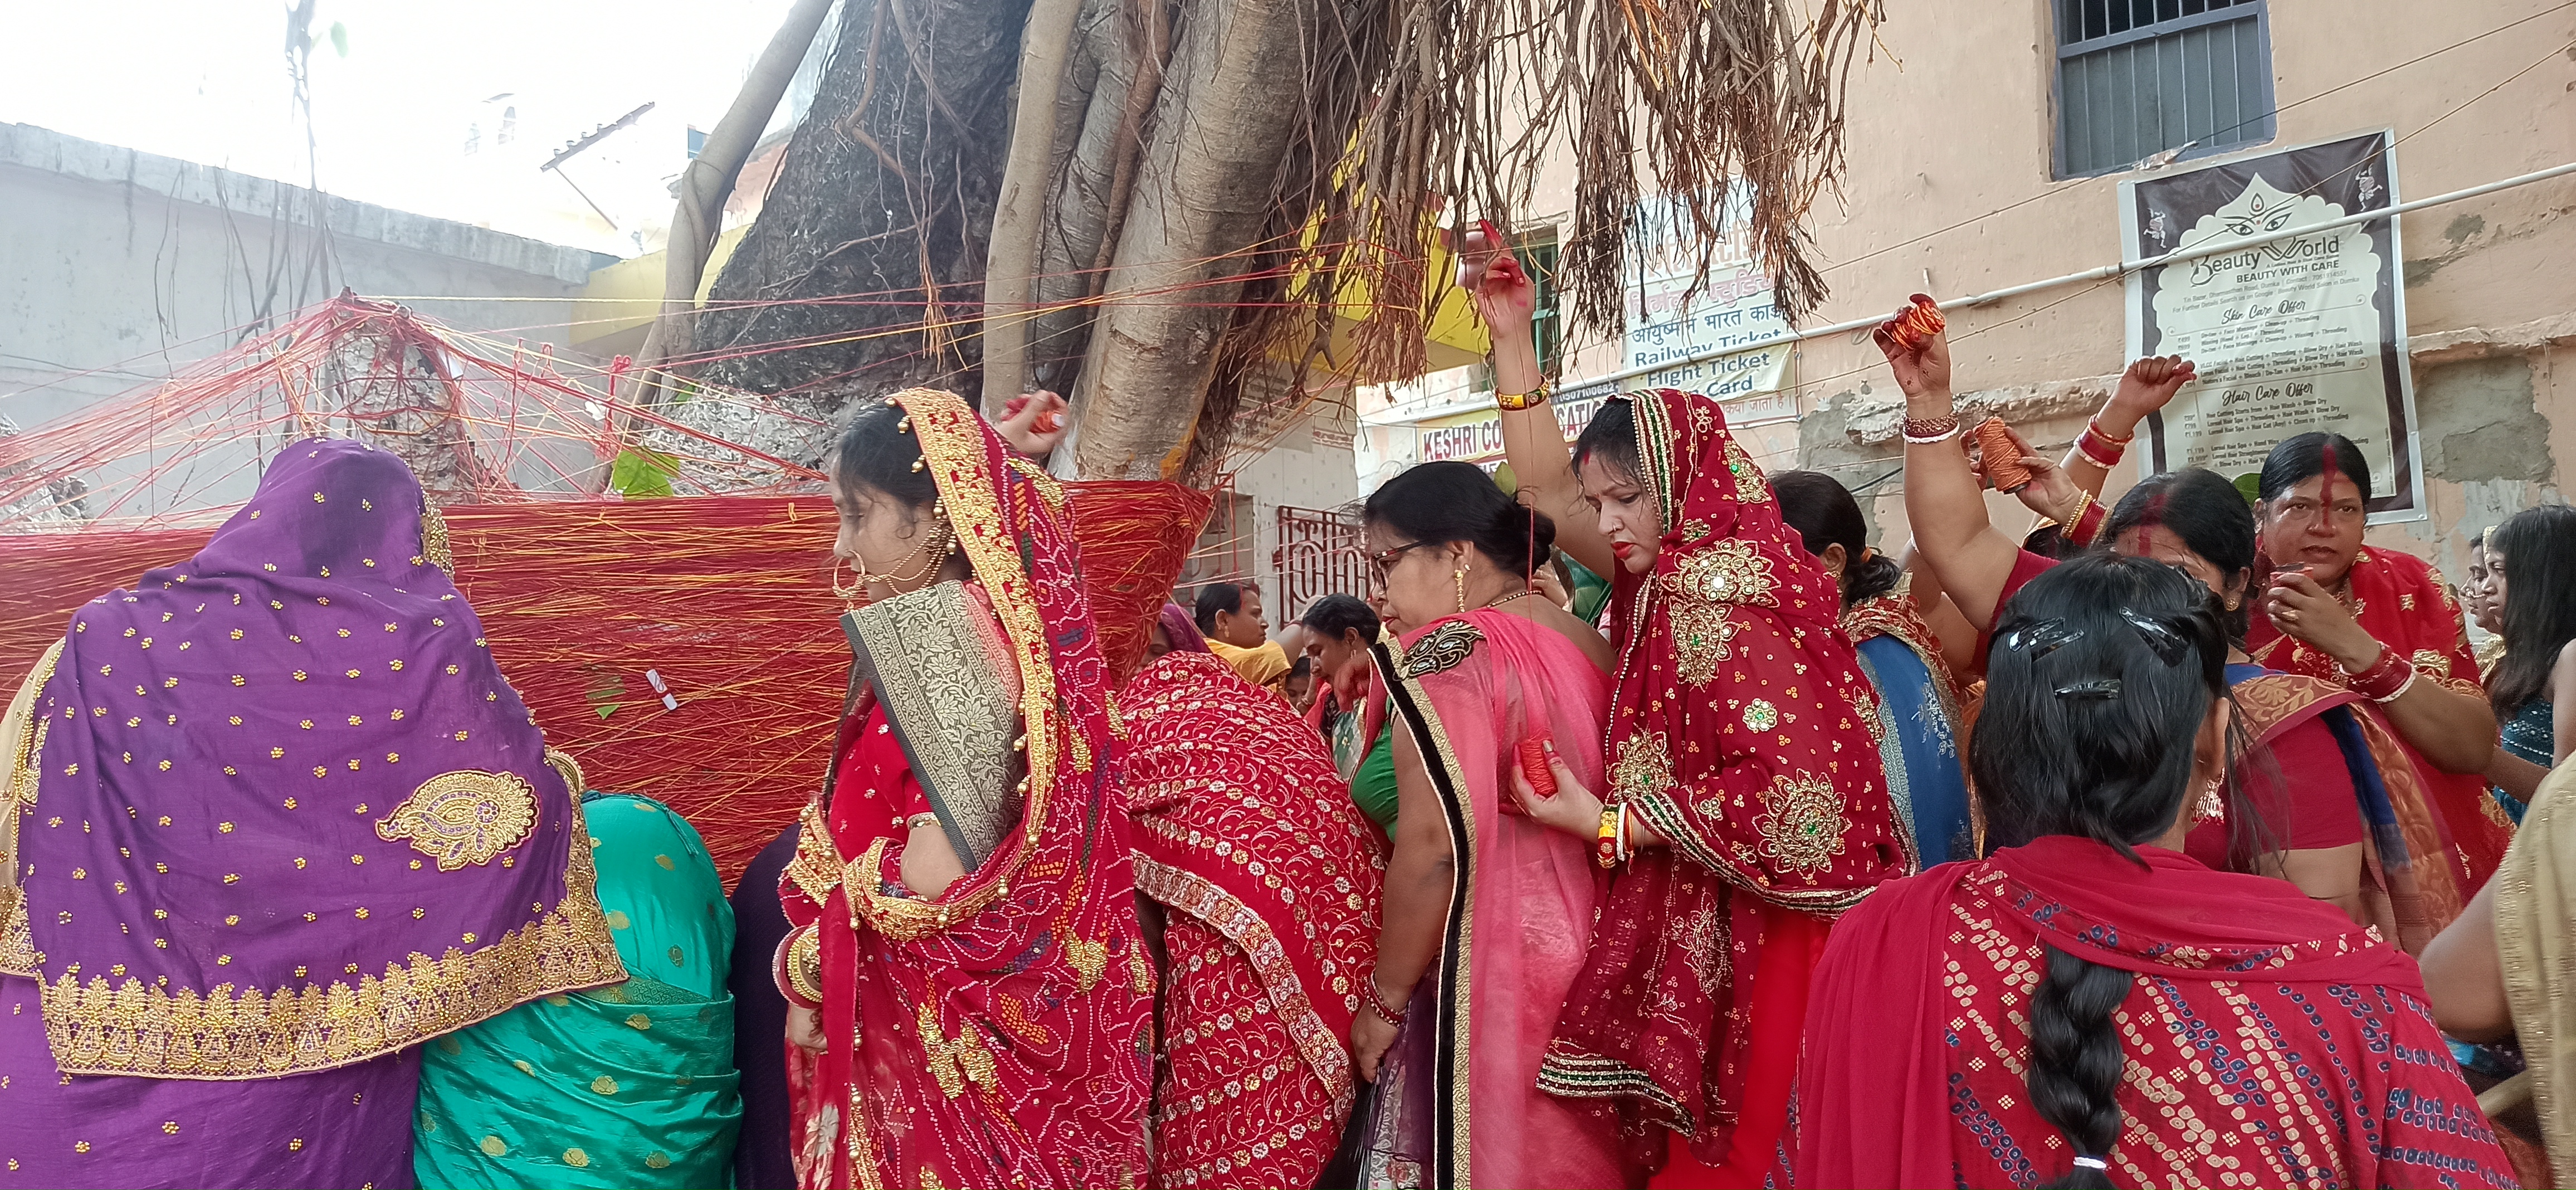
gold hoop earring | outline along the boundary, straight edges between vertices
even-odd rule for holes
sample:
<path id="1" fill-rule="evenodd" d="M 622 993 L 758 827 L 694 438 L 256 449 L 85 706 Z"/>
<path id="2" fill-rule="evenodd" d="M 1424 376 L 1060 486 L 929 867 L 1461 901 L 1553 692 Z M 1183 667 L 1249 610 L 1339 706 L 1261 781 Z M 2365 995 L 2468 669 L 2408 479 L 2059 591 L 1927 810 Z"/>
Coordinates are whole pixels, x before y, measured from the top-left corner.
<path id="1" fill-rule="evenodd" d="M 1468 611 L 1465 583 L 1467 571 L 1463 566 L 1454 570 L 1453 575 L 1456 594 L 1456 609 L 1458 614 L 1464 614 Z"/>

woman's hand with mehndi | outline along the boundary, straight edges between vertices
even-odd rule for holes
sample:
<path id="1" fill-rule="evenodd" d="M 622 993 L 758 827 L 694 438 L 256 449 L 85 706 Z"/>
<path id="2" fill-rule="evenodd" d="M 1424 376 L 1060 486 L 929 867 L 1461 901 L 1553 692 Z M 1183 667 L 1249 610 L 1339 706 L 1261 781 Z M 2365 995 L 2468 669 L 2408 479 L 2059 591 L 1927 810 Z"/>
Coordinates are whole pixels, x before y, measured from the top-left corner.
<path id="1" fill-rule="evenodd" d="M 785 1038 L 790 1044 L 810 1054 L 822 1054 L 828 1045 L 820 1024 L 819 1011 L 790 1003 L 787 1012 L 785 1027 Z"/>

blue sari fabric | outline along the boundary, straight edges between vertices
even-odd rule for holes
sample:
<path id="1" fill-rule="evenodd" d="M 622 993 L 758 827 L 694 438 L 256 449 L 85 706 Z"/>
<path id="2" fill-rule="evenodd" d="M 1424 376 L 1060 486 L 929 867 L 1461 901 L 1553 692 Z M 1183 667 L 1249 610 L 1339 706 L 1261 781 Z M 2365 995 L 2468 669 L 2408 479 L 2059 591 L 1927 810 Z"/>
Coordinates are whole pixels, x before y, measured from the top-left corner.
<path id="1" fill-rule="evenodd" d="M 2511 755 L 2546 769 L 2554 767 L 2554 706 L 2548 699 L 2534 699 L 2523 704 L 2501 727 L 2500 744 Z M 2518 827 L 2523 820 L 2528 803 L 2496 787 L 2490 786 L 2491 793 Z"/>
<path id="2" fill-rule="evenodd" d="M 1969 797 L 1950 708 L 1938 694 L 1925 662 L 1910 646 L 1892 635 L 1880 634 L 1855 642 L 1862 669 L 1880 695 L 1888 729 L 1881 746 L 1890 792 L 1916 846 L 1921 867 L 1976 857 Z"/>

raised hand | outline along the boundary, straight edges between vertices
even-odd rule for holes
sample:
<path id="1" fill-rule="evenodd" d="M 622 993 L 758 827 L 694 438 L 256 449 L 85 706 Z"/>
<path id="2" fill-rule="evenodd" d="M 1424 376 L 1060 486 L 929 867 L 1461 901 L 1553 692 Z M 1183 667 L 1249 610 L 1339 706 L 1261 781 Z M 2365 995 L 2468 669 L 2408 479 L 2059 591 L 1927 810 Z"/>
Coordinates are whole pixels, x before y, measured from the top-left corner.
<path id="1" fill-rule="evenodd" d="M 2016 454 L 2016 462 L 2030 474 L 2029 482 L 2014 494 L 2023 505 L 2038 515 L 2055 521 L 2071 530 L 2070 514 L 2078 507 L 2083 491 L 2056 462 L 2040 457 L 2017 431 L 2005 426 L 2003 431 Z M 1983 476 L 1984 462 L 1982 457 L 1975 464 Z"/>
<path id="2" fill-rule="evenodd" d="M 1910 350 L 1897 340 L 1888 326 L 1882 325 L 1872 336 L 1889 363 L 1900 389 L 1911 399 L 1937 394 L 1945 398 L 1951 394 L 1951 363 L 1945 330 L 1931 332 Z M 1897 316 L 1902 317 L 1907 311 L 1899 310 Z"/>
<path id="3" fill-rule="evenodd" d="M 1457 255 L 1459 286 L 1469 293 L 1489 331 L 1496 335 L 1528 335 L 1537 299 L 1535 283 L 1509 248 L 1507 238 L 1493 223 L 1481 220 L 1463 235 Z"/>
<path id="4" fill-rule="evenodd" d="M 2180 387 L 2196 379 L 2196 365 L 2180 355 L 2143 357 L 2132 362 L 2124 372 L 2110 401 L 2110 408 L 2133 421 L 2158 411 L 2168 404 Z"/>
<path id="5" fill-rule="evenodd" d="M 1061 396 L 1051 391 L 1042 390 L 1013 398 L 1005 404 L 1002 417 L 994 426 L 997 433 L 1016 450 L 1030 458 L 1043 460 L 1062 442 L 1068 428 L 1067 403 Z"/>

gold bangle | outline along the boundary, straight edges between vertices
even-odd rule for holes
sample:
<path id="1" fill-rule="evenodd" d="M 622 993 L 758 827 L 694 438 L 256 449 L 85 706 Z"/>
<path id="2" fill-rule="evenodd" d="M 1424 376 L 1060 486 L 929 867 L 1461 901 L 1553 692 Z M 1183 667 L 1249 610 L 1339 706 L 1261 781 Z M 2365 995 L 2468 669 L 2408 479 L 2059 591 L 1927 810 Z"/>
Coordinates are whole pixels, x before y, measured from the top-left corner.
<path id="1" fill-rule="evenodd" d="M 809 925 L 789 943 L 784 967 L 787 980 L 795 994 L 812 1003 L 820 1004 L 825 996 L 821 981 L 821 964 L 819 930 Z"/>
<path id="2" fill-rule="evenodd" d="M 908 817 L 905 822 L 907 829 L 921 829 L 927 827 L 934 827 L 940 825 L 940 821 L 935 813 L 922 813 Z"/>
<path id="3" fill-rule="evenodd" d="M 1548 401 L 1551 395 L 1550 386 L 1543 381 L 1539 386 L 1527 392 L 1514 394 L 1497 393 L 1495 398 L 1498 409 L 1507 412 L 1525 411 Z"/>

